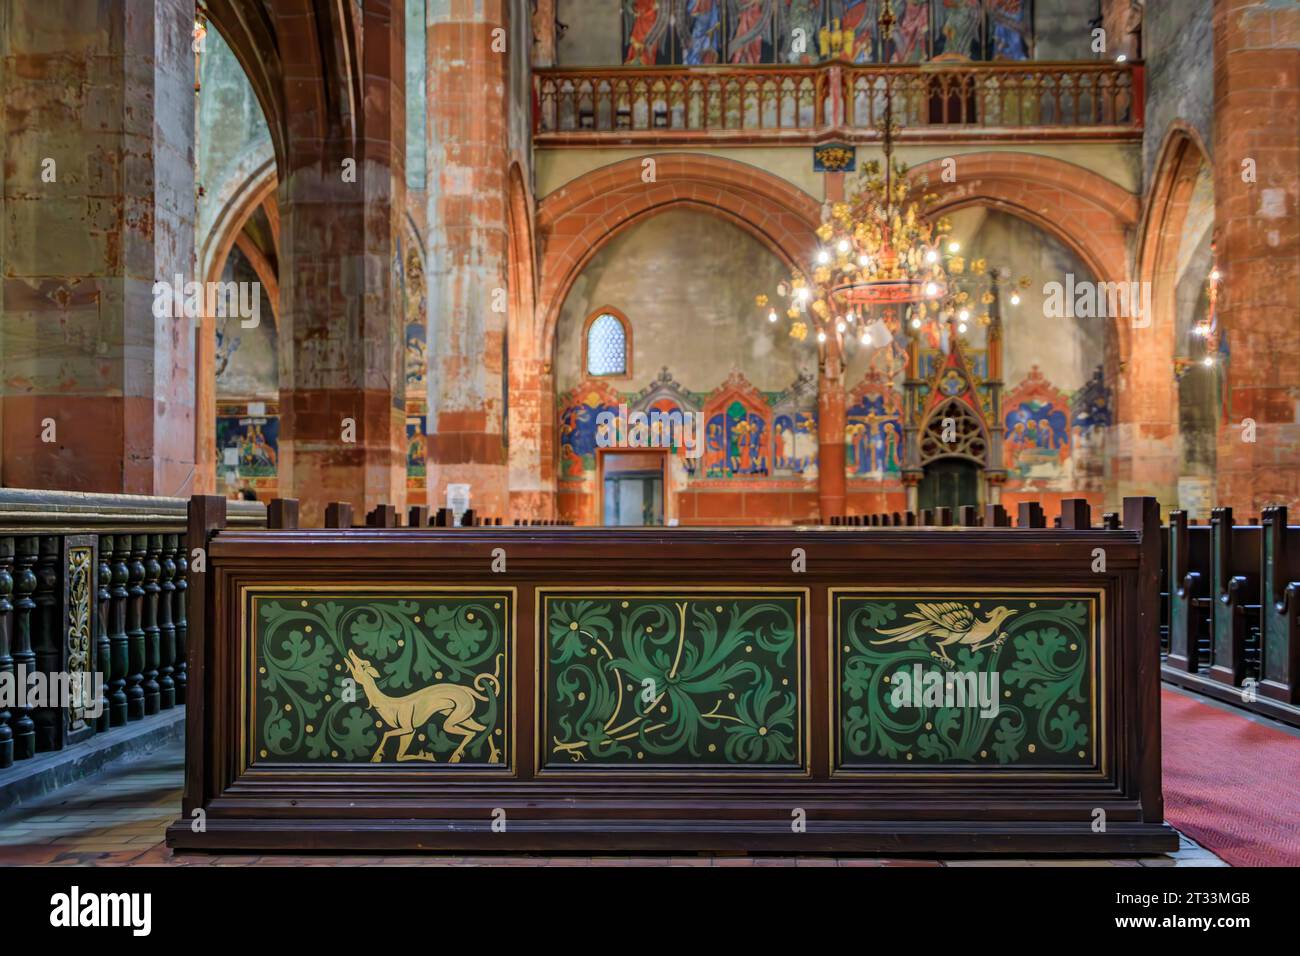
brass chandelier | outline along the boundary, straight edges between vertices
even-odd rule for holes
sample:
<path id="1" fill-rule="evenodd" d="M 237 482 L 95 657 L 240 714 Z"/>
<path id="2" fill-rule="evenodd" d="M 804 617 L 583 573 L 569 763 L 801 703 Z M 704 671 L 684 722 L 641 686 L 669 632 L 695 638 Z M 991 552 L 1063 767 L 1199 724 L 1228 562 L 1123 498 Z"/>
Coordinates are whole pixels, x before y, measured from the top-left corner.
<path id="1" fill-rule="evenodd" d="M 889 345 L 904 327 L 911 334 L 923 334 L 937 347 L 945 325 L 954 326 L 958 335 L 965 334 L 972 320 L 986 326 L 992 322 L 987 308 L 996 300 L 991 288 L 977 294 L 964 286 L 989 273 L 984 258 L 965 260 L 947 217 L 932 221 L 922 211 L 938 197 L 930 194 L 917 195 L 906 165 L 893 159 L 893 142 L 897 126 L 893 118 L 892 83 L 886 77 L 884 118 L 881 124 L 883 160 L 865 163 L 849 199 L 825 204 L 817 236 L 821 243 L 810 275 L 799 269 L 777 287 L 792 338 L 803 342 L 814 328 L 819 346 L 832 337 L 841 345 L 847 335 L 855 335 L 863 345 L 879 348 Z M 881 41 L 887 44 L 895 21 L 888 2 L 879 19 Z M 764 293 L 755 299 L 773 325 L 782 319 L 777 306 Z M 1019 304 L 1020 296 L 1014 289 L 1009 302 Z M 1022 277 L 1019 287 L 1026 288 L 1030 280 Z"/>

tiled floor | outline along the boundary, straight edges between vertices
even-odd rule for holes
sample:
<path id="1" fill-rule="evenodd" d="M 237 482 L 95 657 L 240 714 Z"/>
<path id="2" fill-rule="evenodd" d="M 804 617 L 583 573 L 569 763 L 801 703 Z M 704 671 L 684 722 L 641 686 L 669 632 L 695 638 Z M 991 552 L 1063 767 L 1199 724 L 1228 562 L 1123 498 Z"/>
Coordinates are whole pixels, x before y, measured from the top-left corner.
<path id="1" fill-rule="evenodd" d="M 164 828 L 179 816 L 183 751 L 179 744 L 72 785 L 0 816 L 0 864 L 241 866 L 246 865 L 502 865 L 593 866 L 612 865 L 757 866 L 1224 866 L 1223 861 L 1183 836 L 1181 848 L 1173 855 L 1119 859 L 963 859 L 959 860 L 746 856 L 627 857 L 453 856 L 325 856 L 176 854 L 163 845 Z"/>

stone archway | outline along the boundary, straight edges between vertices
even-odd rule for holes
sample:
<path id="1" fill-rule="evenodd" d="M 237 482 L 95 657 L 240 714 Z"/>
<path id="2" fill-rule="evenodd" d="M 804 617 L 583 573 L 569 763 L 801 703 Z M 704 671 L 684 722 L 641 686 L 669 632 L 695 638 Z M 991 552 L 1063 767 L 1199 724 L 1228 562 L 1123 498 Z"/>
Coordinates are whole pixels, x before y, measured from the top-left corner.
<path id="1" fill-rule="evenodd" d="M 1142 334 L 1142 348 L 1134 348 L 1126 355 L 1126 388 L 1119 394 L 1118 419 L 1122 433 L 1112 466 L 1120 495 L 1154 495 L 1162 501 L 1176 502 L 1180 467 L 1178 387 L 1174 372 L 1177 338 L 1176 292 L 1179 250 L 1189 211 L 1189 203 L 1200 168 L 1209 162 L 1199 135 L 1188 125 L 1176 121 L 1167 133 L 1155 166 L 1137 247 L 1137 276 L 1151 288 L 1152 318 L 1149 327 L 1134 332 Z"/>
<path id="2" fill-rule="evenodd" d="M 821 209 L 817 200 L 782 179 L 750 165 L 709 155 L 691 154 L 654 155 L 653 182 L 642 180 L 646 169 L 641 158 L 615 163 L 580 177 L 547 196 L 537 208 L 536 234 L 541 253 L 533 344 L 532 366 L 538 370 L 536 401 L 531 400 L 532 389 L 521 389 L 519 402 L 512 386 L 512 416 L 536 407 L 536 433 L 541 436 L 535 467 L 540 477 L 535 487 L 553 489 L 556 465 L 553 359 L 559 314 L 573 284 L 591 258 L 613 238 L 638 223 L 670 209 L 693 208 L 714 215 L 752 235 L 790 267 L 806 268 L 814 250 Z M 511 363 L 521 352 L 512 344 Z"/>

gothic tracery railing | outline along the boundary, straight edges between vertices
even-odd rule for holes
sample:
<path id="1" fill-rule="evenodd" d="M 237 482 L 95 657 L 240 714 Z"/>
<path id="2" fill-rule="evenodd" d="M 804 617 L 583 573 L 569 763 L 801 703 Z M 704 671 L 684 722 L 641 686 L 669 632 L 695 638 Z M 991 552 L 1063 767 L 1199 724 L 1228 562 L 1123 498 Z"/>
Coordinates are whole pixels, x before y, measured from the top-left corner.
<path id="1" fill-rule="evenodd" d="M 777 66 L 671 68 L 553 68 L 534 71 L 535 134 L 542 145 L 579 145 L 585 142 L 628 141 L 688 141 L 699 138 L 780 141 L 814 139 L 831 132 L 852 140 L 869 141 L 879 136 L 887 95 L 891 91 L 901 138 L 1022 136 L 1029 134 L 1109 137 L 1139 134 L 1142 124 L 1142 65 L 1138 63 L 998 62 L 961 64 Z"/>

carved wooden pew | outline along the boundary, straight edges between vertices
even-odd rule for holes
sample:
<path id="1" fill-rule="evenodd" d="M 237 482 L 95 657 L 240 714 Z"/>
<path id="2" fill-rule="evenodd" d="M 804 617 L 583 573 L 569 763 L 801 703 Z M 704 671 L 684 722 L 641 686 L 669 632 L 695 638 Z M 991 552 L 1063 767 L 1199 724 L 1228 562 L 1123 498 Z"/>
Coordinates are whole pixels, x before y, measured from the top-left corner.
<path id="1" fill-rule="evenodd" d="M 1211 656 L 1211 634 L 1208 615 L 1213 606 L 1210 589 L 1211 529 L 1203 526 L 1190 525 L 1185 511 L 1177 510 L 1170 513 L 1168 533 L 1168 611 L 1169 651 L 1166 662 L 1168 668 L 1194 674 L 1200 671 L 1202 663 L 1208 664 Z"/>
<path id="2" fill-rule="evenodd" d="M 350 526 L 350 508 L 333 508 L 329 529 L 297 529 L 291 506 L 276 506 L 268 530 L 227 529 L 224 499 L 199 496 L 191 501 L 188 548 L 203 548 L 205 569 L 189 577 L 191 688 L 184 809 L 167 838 L 175 848 L 266 849 L 282 847 L 519 850 L 621 849 L 1116 853 L 1173 849 L 1177 838 L 1162 822 L 1157 655 L 1158 507 L 1152 498 L 1126 501 L 1124 528 L 1007 529 L 1004 510 L 990 510 L 990 524 L 929 529 L 880 523 L 867 535 L 812 528 L 658 529 Z M 985 717 L 979 708 L 896 696 L 915 669 L 943 684 L 948 674 L 990 684 Z M 966 637 L 950 645 L 927 627 L 926 607 L 958 604 Z M 1092 830 L 1098 806 L 1108 814 L 1104 833 Z M 1092 567 L 1097 547 L 1108 555 L 1104 571 Z"/>
<path id="3" fill-rule="evenodd" d="M 1288 513 L 1285 505 L 1265 509 L 1261 515 L 1262 532 L 1260 629 L 1262 655 L 1260 693 L 1283 704 L 1300 705 L 1300 526 L 1287 526 Z"/>

